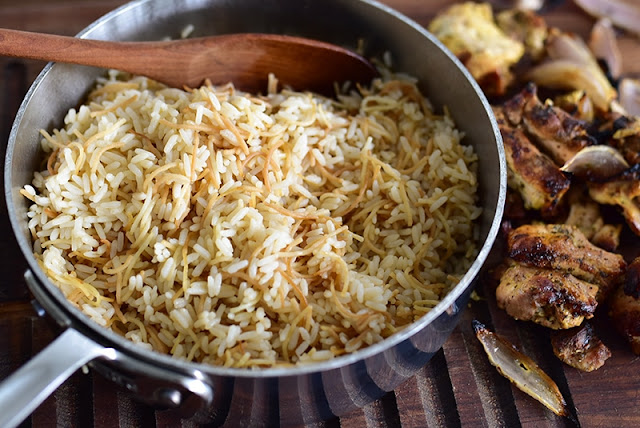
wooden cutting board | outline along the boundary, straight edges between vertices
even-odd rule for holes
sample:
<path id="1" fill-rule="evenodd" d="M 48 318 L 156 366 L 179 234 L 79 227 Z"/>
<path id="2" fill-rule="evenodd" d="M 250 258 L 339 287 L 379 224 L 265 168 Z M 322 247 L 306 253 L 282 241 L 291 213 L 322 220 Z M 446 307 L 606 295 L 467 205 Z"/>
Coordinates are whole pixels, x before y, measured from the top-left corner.
<path id="1" fill-rule="evenodd" d="M 460 324 L 446 343 L 426 367 L 391 393 L 360 410 L 318 425 L 330 427 L 478 427 L 554 427 L 575 426 L 570 421 L 558 417 L 514 387 L 490 366 L 470 327 L 470 321 L 475 318 L 484 322 L 509 339 L 537 361 L 558 384 L 580 424 L 585 427 L 640 427 L 640 361 L 606 323 L 596 325 L 614 355 L 595 373 L 583 373 L 561 364 L 552 354 L 547 331 L 534 325 L 516 322 L 496 307 L 493 298 L 471 303 Z M 68 427 L 154 427 L 193 426 L 170 413 L 160 412 L 137 402 L 125 391 L 99 375 L 76 373 L 39 407 L 24 426 L 43 427 L 53 426 Z M 0 379 L 4 378 L 52 340 L 53 334 L 46 322 L 38 318 L 32 310 L 22 276 L 26 266 L 15 244 L 2 199 L 3 214 L 0 218 Z M 125 2 L 113 0 L 23 0 L 19 2 L 0 0 L 0 27 L 73 35 L 100 16 Z M 44 63 L 0 58 L 0 140 L 7 141 L 12 120 L 24 94 Z M 594 21 L 569 1 L 551 0 L 544 15 L 549 24 L 586 36 Z M 450 0 L 385 0 L 384 2 L 426 26 L 435 13 L 454 2 Z M 640 40 L 623 35 L 620 40 L 626 72 L 640 75 Z M 487 291 L 488 286 L 480 282 L 479 293 Z M 4 155 L 4 144 L 0 144 L 0 154 Z"/>

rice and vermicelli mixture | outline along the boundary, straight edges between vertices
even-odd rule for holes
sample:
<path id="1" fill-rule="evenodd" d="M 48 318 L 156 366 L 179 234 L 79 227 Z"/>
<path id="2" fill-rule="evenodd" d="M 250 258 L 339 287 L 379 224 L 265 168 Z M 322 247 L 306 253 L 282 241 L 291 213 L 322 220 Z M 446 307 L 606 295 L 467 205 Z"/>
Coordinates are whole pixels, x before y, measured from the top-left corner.
<path id="1" fill-rule="evenodd" d="M 330 99 L 309 93 L 273 90 L 273 79 L 268 96 L 255 96 L 235 90 L 231 85 L 216 87 L 209 85 L 190 91 L 168 88 L 150 80 L 111 72 L 90 94 L 85 105 L 69 111 L 60 130 L 42 133 L 47 163 L 22 192 L 31 202 L 29 221 L 37 260 L 69 300 L 95 321 L 148 348 L 193 361 L 237 367 L 266 367 L 318 361 L 351 352 L 379 341 L 418 319 L 436 305 L 469 267 L 476 254 L 476 221 L 481 212 L 476 203 L 476 156 L 471 147 L 460 145 L 461 134 L 448 116 L 436 115 L 410 78 L 386 76 L 369 87 Z"/>

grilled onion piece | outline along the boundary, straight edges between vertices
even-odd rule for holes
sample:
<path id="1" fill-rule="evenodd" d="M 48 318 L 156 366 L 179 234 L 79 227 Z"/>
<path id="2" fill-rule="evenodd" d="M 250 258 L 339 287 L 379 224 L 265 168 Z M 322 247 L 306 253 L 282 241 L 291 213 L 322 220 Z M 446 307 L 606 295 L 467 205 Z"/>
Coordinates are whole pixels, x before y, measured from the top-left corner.
<path id="1" fill-rule="evenodd" d="M 474 320 L 472 324 L 477 338 L 482 344 L 491 364 L 495 366 L 499 373 L 508 379 L 518 388 L 540 402 L 559 416 L 569 416 L 566 403 L 555 382 L 543 371 L 537 366 L 533 360 L 519 351 L 504 338 L 490 331 L 480 321 Z"/>
<path id="2" fill-rule="evenodd" d="M 619 101 L 621 105 L 627 113 L 636 116 L 640 116 L 640 80 L 631 78 L 623 78 L 619 84 Z"/>
<path id="3" fill-rule="evenodd" d="M 611 146 L 603 145 L 586 146 L 569 160 L 560 168 L 562 171 L 571 173 L 579 178 L 591 181 L 604 181 L 621 173 L 630 167 L 630 166 L 620 152 Z"/>
<path id="4" fill-rule="evenodd" d="M 611 21 L 607 18 L 600 18 L 593 27 L 589 39 L 589 47 L 594 54 L 596 58 L 600 59 L 604 61 L 608 70 L 609 74 L 612 78 L 617 80 L 622 73 L 622 55 L 618 46 L 615 31 L 612 26 Z"/>
<path id="5" fill-rule="evenodd" d="M 525 75 L 525 79 L 530 79 L 540 86 L 562 89 L 579 89 L 585 91 L 596 107 L 604 111 L 608 111 L 612 101 L 616 99 L 617 92 L 610 83 L 593 55 L 584 41 L 576 36 L 554 29 L 549 32 L 546 44 L 549 60 L 533 68 Z"/>
<path id="6" fill-rule="evenodd" d="M 640 6 L 636 0 L 574 0 L 576 4 L 590 14 L 597 17 L 606 17 L 610 19 L 614 25 L 636 34 L 640 36 Z"/>

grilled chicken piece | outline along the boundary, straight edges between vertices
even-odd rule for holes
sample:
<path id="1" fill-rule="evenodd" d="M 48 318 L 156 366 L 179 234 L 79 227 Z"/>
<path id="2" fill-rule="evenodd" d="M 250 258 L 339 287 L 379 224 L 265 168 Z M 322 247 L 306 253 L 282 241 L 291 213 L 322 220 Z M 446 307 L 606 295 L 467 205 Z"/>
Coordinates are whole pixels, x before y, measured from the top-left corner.
<path id="1" fill-rule="evenodd" d="M 525 51 L 534 60 L 539 60 L 545 55 L 545 42 L 548 31 L 545 20 L 539 15 L 532 10 L 524 9 L 514 8 L 502 11 L 496 15 L 496 23 L 501 30 L 513 39 L 521 41 L 525 47 Z"/>
<path id="2" fill-rule="evenodd" d="M 615 327 L 629 342 L 634 353 L 640 355 L 640 257 L 636 257 L 629 265 L 626 272 L 624 285 L 618 288 L 612 296 L 609 302 L 609 314 Z"/>
<path id="3" fill-rule="evenodd" d="M 601 215 L 599 206 L 596 202 L 579 197 L 571 198 L 569 205 L 570 206 L 568 216 L 564 223 L 568 225 L 578 227 L 588 240 L 592 240 L 593 236 L 605 225 Z"/>
<path id="4" fill-rule="evenodd" d="M 640 164 L 640 128 L 638 134 L 630 135 L 626 137 L 613 140 L 614 145 L 621 153 L 627 162 L 631 165 L 635 165 Z"/>
<path id="5" fill-rule="evenodd" d="M 605 361 L 612 355 L 610 351 L 595 334 L 591 325 L 589 322 L 585 322 L 582 326 L 566 330 L 551 332 L 551 341 L 554 354 L 563 362 L 581 371 L 590 372 L 596 370 L 604 365 Z"/>
<path id="6" fill-rule="evenodd" d="M 508 253 L 510 257 L 519 262 L 527 265 L 570 273 L 578 278 L 598 286 L 597 300 L 602 302 L 617 283 L 621 281 L 626 267 L 626 263 L 622 256 L 604 250 L 593 245 L 577 227 L 563 224 L 538 224 L 521 226 L 511 231 L 508 236 Z"/>
<path id="7" fill-rule="evenodd" d="M 616 329 L 629 341 L 632 350 L 635 354 L 640 355 L 640 299 L 625 294 L 623 287 L 619 287 L 613 294 L 609 302 L 609 314 Z"/>
<path id="8" fill-rule="evenodd" d="M 515 264 L 508 268 L 502 275 L 496 293 L 497 305 L 517 320 L 531 321 L 553 329 L 567 329 L 580 325 L 585 318 L 591 318 L 597 306 L 597 301 L 595 297 L 599 287 L 576 278 L 569 273 L 534 267 L 530 267 L 520 264 Z"/>
<path id="9" fill-rule="evenodd" d="M 639 173 L 633 172 L 628 174 L 624 174 L 618 179 L 602 183 L 589 183 L 589 192 L 591 197 L 597 202 L 603 204 L 618 205 L 621 209 L 627 223 L 636 235 L 640 235 L 640 204 L 636 199 L 640 194 L 640 180 L 635 176 Z"/>
<path id="10" fill-rule="evenodd" d="M 523 220 L 527 217 L 527 212 L 524 205 L 524 202 L 520 194 L 516 192 L 507 192 L 506 196 L 505 203 L 504 215 L 506 219 L 515 220 Z"/>
<path id="11" fill-rule="evenodd" d="M 609 122 L 612 134 L 611 138 L 608 142 L 613 146 L 617 148 L 630 165 L 640 164 L 640 119 L 636 118 L 630 118 L 626 116 L 617 116 Z"/>
<path id="12" fill-rule="evenodd" d="M 427 28 L 450 50 L 460 59 L 483 89 L 489 95 L 502 95 L 515 78 L 509 69 L 521 59 L 525 49 L 522 43 L 507 36 L 495 23 L 491 5 L 487 3 L 481 4 L 469 2 L 454 5 L 437 15 Z"/>
<path id="13" fill-rule="evenodd" d="M 518 94 L 503 105 L 505 115 L 513 125 L 523 124 L 525 129 L 534 139 L 539 146 L 559 165 L 563 165 L 582 149 L 597 142 L 587 133 L 587 123 L 577 119 L 562 109 L 549 103 L 542 103 L 537 95 L 537 86 L 531 82 Z"/>
<path id="14" fill-rule="evenodd" d="M 581 193 L 571 193 L 569 197 L 569 213 L 564 223 L 565 224 L 578 227 L 582 232 L 592 243 L 605 250 L 610 251 L 615 251 L 619 245 L 620 241 L 620 234 L 622 230 L 622 225 L 618 224 L 605 224 L 601 214 L 600 205 Z"/>
<path id="15" fill-rule="evenodd" d="M 591 242 L 601 248 L 607 251 L 613 252 L 619 247 L 620 243 L 620 237 L 622 230 L 622 224 L 604 224 L 602 228 L 597 231 L 591 239 Z"/>
<path id="16" fill-rule="evenodd" d="M 624 289 L 624 293 L 635 298 L 640 298 L 640 257 L 636 257 L 629 265 L 627 269 L 625 278 Z"/>
<path id="17" fill-rule="evenodd" d="M 519 192 L 527 209 L 539 209 L 546 213 L 551 213 L 570 186 L 570 180 L 558 169 L 554 163 L 533 144 L 522 130 L 508 125 L 500 109 L 495 108 L 496 114 L 503 140 L 509 173 L 508 180 L 509 187 Z"/>

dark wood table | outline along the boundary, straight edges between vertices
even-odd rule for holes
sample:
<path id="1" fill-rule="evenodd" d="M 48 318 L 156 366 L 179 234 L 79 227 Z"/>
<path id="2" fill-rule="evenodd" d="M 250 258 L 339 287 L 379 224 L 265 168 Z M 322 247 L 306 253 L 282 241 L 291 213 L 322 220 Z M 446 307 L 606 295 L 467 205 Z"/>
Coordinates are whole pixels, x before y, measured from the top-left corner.
<path id="1" fill-rule="evenodd" d="M 613 354 L 603 368 L 593 373 L 583 373 L 563 365 L 552 355 L 547 331 L 530 324 L 518 323 L 497 308 L 494 299 L 488 298 L 470 303 L 458 328 L 426 367 L 395 390 L 362 409 L 318 425 L 330 427 L 455 427 L 500 426 L 553 427 L 574 426 L 568 420 L 560 418 L 514 387 L 489 364 L 470 327 L 470 321 L 476 317 L 507 337 L 538 362 L 557 383 L 581 425 L 585 427 L 640 427 L 640 362 L 605 321 L 596 325 Z M 36 410 L 23 426 L 44 427 L 112 427 L 193 426 L 170 413 L 160 412 L 137 402 L 124 390 L 97 374 L 76 373 Z M 53 339 L 54 333 L 47 322 L 37 317 L 31 306 L 29 293 L 22 278 L 26 266 L 14 240 L 6 214 L 5 202 L 2 198 L 2 214 L 0 218 L 0 379 L 5 378 Z M 0 0 L 0 27 L 73 35 L 95 19 L 125 2 L 117 0 Z M 45 64 L 41 62 L 0 58 L 0 140 L 6 142 L 14 115 L 30 83 Z M 594 21 L 569 2 L 555 0 L 545 16 L 550 24 L 586 35 Z M 390 5 L 426 26 L 435 12 L 450 4 L 452 0 L 384 0 Z M 626 71 L 640 74 L 640 40 L 625 36 L 621 39 Z M 479 288 L 480 295 L 489 287 L 481 281 Z M 0 152 L 4 156 L 5 145 L 0 143 Z"/>

